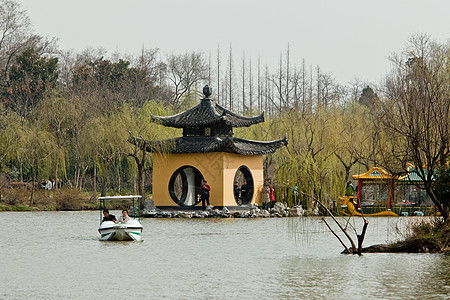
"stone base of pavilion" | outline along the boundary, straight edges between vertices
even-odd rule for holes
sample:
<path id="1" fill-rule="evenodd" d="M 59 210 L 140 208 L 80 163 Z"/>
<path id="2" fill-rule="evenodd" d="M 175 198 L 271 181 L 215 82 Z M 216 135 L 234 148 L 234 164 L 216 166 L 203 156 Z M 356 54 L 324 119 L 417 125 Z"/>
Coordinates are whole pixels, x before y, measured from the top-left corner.
<path id="1" fill-rule="evenodd" d="M 303 210 L 301 206 L 297 206 L 290 208 L 281 203 L 276 203 L 274 207 L 268 209 L 264 209 L 256 205 L 248 206 L 222 207 L 216 207 L 208 206 L 204 211 L 200 206 L 185 208 L 187 207 L 158 207 L 155 209 L 144 209 L 142 212 L 142 217 L 153 218 L 255 218 L 288 217 L 297 217 L 307 215 L 307 212 Z"/>

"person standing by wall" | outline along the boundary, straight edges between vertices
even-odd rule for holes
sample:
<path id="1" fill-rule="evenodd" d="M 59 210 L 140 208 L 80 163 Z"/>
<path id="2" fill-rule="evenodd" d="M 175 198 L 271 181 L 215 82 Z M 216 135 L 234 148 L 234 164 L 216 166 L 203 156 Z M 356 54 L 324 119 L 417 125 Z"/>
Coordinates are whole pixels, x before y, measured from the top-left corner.
<path id="1" fill-rule="evenodd" d="M 267 178 L 264 182 L 262 194 L 262 201 L 263 209 L 267 210 L 269 208 L 268 206 L 270 202 L 270 182 Z"/>
<path id="2" fill-rule="evenodd" d="M 234 188 L 233 190 L 235 199 L 238 200 L 240 196 L 240 189 L 237 181 L 236 180 L 234 184 Z"/>
<path id="3" fill-rule="evenodd" d="M 248 193 L 248 188 L 247 181 L 244 179 L 243 185 L 241 186 L 240 191 L 240 205 L 245 204 L 247 199 Z"/>
<path id="4" fill-rule="evenodd" d="M 205 203 L 206 202 L 209 207 L 210 203 L 209 201 L 210 191 L 210 186 L 208 185 L 206 180 L 203 180 L 200 189 L 201 194 L 202 210 L 206 210 Z"/>
<path id="5" fill-rule="evenodd" d="M 269 193 L 270 203 L 270 207 L 272 207 L 273 208 L 275 204 L 275 192 L 273 186 L 269 180 Z"/>

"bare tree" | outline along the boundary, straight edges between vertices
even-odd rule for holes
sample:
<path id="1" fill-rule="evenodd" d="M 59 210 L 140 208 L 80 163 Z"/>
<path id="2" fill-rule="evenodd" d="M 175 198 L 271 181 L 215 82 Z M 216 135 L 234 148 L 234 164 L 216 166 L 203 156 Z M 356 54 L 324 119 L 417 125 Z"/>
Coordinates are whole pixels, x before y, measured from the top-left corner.
<path id="1" fill-rule="evenodd" d="M 207 79 L 207 65 L 202 53 L 198 52 L 192 52 L 179 55 L 170 55 L 167 59 L 167 77 L 172 86 L 173 92 L 173 104 L 177 107 L 183 105 L 182 97 L 187 97 L 193 92 L 195 92 L 196 85 L 202 80 Z"/>
<path id="2" fill-rule="evenodd" d="M 289 107 L 289 96 L 290 88 L 289 90 L 290 72 L 290 49 L 289 44 L 288 44 L 286 56 L 286 73 L 285 92 L 285 106 L 288 107 Z"/>
<path id="3" fill-rule="evenodd" d="M 31 24 L 28 16 L 19 3 L 12 0 L 0 0 L 0 86 L 5 88 L 9 87 L 9 82 L 8 73 L 16 58 L 24 51 L 31 48 L 37 51 L 39 55 L 45 54 L 54 53 L 56 39 L 46 39 L 33 33 Z"/>
<path id="4" fill-rule="evenodd" d="M 230 42 L 230 47 L 228 63 L 229 66 L 228 71 L 228 89 L 229 97 L 228 95 L 229 107 L 231 109 L 233 109 L 233 104 L 232 93 L 233 87 L 232 89 L 233 83 L 232 84 L 233 68 L 233 62 L 232 49 L 232 45 Z"/>
<path id="5" fill-rule="evenodd" d="M 245 99 L 245 54 L 243 51 L 242 62 L 242 112 L 245 112 L 246 108 Z"/>
<path id="6" fill-rule="evenodd" d="M 450 49 L 448 43 L 438 43 L 426 35 L 416 35 L 411 38 L 408 46 L 403 52 L 396 55 L 391 58 L 394 68 L 386 83 L 386 99 L 382 103 L 381 113 L 377 116 L 382 122 L 384 132 L 392 143 L 403 143 L 403 148 L 392 146 L 388 157 L 383 157 L 382 162 L 386 168 L 395 174 L 405 170 L 405 162 L 410 161 L 415 165 L 418 176 L 423 180 L 424 188 L 431 199 L 441 213 L 445 220 L 448 220 L 450 210 L 449 199 L 438 199 L 432 189 L 433 182 L 437 169 L 448 162 L 450 154 L 450 100 L 450 67 Z M 383 150 L 382 138 L 379 145 Z M 397 161 L 397 165 L 389 164 Z"/>
<path id="7" fill-rule="evenodd" d="M 260 57 L 258 57 L 258 68 L 257 75 L 258 79 L 257 88 L 257 94 L 258 110 L 260 110 L 261 111 L 263 106 L 262 105 L 262 87 L 261 78 L 260 61 Z"/>
<path id="8" fill-rule="evenodd" d="M 252 62 L 250 57 L 249 60 L 249 110 L 250 114 L 252 114 L 253 106 L 253 84 L 252 67 Z"/>
<path id="9" fill-rule="evenodd" d="M 218 45 L 217 52 L 217 95 L 216 100 L 217 98 L 217 103 L 220 104 L 220 77 L 221 79 L 220 72 L 220 61 L 221 63 L 220 56 L 220 49 Z"/>

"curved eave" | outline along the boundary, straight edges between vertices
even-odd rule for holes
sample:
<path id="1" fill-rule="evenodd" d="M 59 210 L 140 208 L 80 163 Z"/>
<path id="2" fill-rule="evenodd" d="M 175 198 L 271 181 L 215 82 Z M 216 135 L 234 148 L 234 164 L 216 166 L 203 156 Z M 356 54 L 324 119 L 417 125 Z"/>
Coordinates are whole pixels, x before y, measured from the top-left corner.
<path id="1" fill-rule="evenodd" d="M 185 111 L 175 115 L 163 117 L 164 116 L 155 116 L 150 111 L 151 119 L 152 121 L 159 124 L 170 127 L 181 128 L 203 126 L 211 126 L 224 124 L 233 127 L 247 127 L 259 123 L 264 122 L 264 112 L 257 116 L 253 117 L 246 117 L 238 115 L 224 108 L 208 99 L 203 99 L 199 104 Z"/>
<path id="2" fill-rule="evenodd" d="M 250 117 L 246 117 L 240 116 L 230 113 L 224 116 L 224 120 L 225 124 L 226 124 L 233 127 L 248 127 L 252 125 L 264 122 L 264 112 L 259 115 L 260 116 Z"/>
<path id="3" fill-rule="evenodd" d="M 283 146 L 287 145 L 287 138 L 286 137 L 273 141 L 256 141 L 243 139 L 235 138 L 228 142 L 229 147 L 233 148 L 233 153 L 245 155 L 261 155 L 265 154 L 274 153 L 275 151 Z"/>
<path id="4" fill-rule="evenodd" d="M 179 138 L 155 141 L 146 141 L 140 140 L 139 146 L 149 152 L 182 154 L 183 153 L 198 153 L 221 152 L 231 153 L 243 155 L 262 155 L 272 153 L 281 147 L 288 144 L 286 137 L 278 140 L 265 142 L 248 140 L 230 137 L 200 137 L 177 137 Z"/>
<path id="5" fill-rule="evenodd" d="M 384 180 L 388 179 L 392 179 L 392 176 L 387 172 L 383 169 L 379 167 L 373 167 L 368 171 L 362 174 L 356 175 L 352 175 L 353 180 L 354 179 L 369 180 L 378 180 L 382 179 Z"/>

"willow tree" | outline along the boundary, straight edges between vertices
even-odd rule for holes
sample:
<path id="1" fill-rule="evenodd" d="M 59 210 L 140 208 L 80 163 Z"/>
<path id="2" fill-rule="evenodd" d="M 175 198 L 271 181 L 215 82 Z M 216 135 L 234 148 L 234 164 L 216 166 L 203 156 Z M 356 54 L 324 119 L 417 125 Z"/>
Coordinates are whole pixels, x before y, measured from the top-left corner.
<path id="1" fill-rule="evenodd" d="M 2 109 L 0 107 L 0 173 L 2 170 L 2 166 L 3 162 L 7 160 L 12 154 L 14 152 L 15 146 L 19 138 L 17 130 L 17 126 L 20 126 L 21 119 L 16 113 L 10 110 Z"/>
<path id="2" fill-rule="evenodd" d="M 84 131 L 83 135 L 85 138 L 84 142 L 86 142 L 90 144 L 86 150 L 93 154 L 94 164 L 94 182 L 99 178 L 101 185 L 101 196 L 105 196 L 112 173 L 110 170 L 115 159 L 121 154 L 118 145 L 118 139 L 115 124 L 116 121 L 112 114 L 109 115 L 92 118 L 88 121 L 88 125 L 83 129 Z"/>
<path id="3" fill-rule="evenodd" d="M 392 57 L 393 70 L 386 82 L 386 98 L 383 102 L 378 118 L 381 122 L 382 128 L 382 133 L 392 141 L 397 141 L 405 147 L 391 147 L 389 155 L 390 160 L 401 162 L 403 168 L 406 168 L 406 161 L 412 162 L 416 166 L 417 174 L 423 182 L 425 191 L 441 213 L 445 220 L 448 220 L 450 210 L 449 199 L 439 199 L 433 191 L 433 183 L 439 167 L 444 165 L 448 162 L 450 153 L 450 57 L 450 44 L 446 42 L 440 43 L 432 40 L 428 35 L 416 35 L 411 38 L 407 47 L 400 53 Z M 407 170 L 390 170 L 394 172 L 399 172 Z"/>
<path id="4" fill-rule="evenodd" d="M 300 191 L 311 196 L 307 202 L 308 207 L 311 207 L 313 198 L 322 199 L 328 199 L 338 195 L 340 191 L 338 187 L 341 180 L 337 168 L 339 165 L 336 159 L 334 158 L 330 141 L 330 133 L 334 126 L 332 119 L 332 114 L 325 108 L 312 113 L 299 111 L 294 109 L 284 112 L 272 120 L 269 126 L 268 132 L 274 132 L 274 136 L 282 134 L 287 134 L 288 140 L 288 145 L 282 149 L 273 154 L 274 169 L 276 170 L 278 184 L 288 190 L 297 186 Z M 291 193 L 288 192 L 286 200 L 289 200 Z"/>
<path id="5" fill-rule="evenodd" d="M 29 206 L 32 206 L 37 173 L 38 173 L 41 164 L 48 165 L 51 161 L 52 152 L 55 148 L 55 142 L 51 134 L 42 128 L 43 126 L 37 121 L 31 121 L 25 120 L 19 124 L 17 129 L 18 139 L 16 149 L 18 157 L 19 156 L 29 165 L 32 177 L 32 186 Z"/>
<path id="6" fill-rule="evenodd" d="M 150 112 L 160 115 L 169 115 L 173 113 L 169 108 L 153 101 L 148 101 L 140 108 L 134 108 L 128 104 L 124 104 L 110 117 L 114 119 L 114 132 L 119 153 L 133 159 L 135 163 L 137 174 L 136 174 L 138 190 L 144 201 L 145 199 L 145 185 L 146 173 L 152 171 L 152 157 L 144 149 L 148 148 L 146 144 L 148 140 L 166 139 L 175 136 L 176 130 L 157 125 L 151 121 Z"/>
<path id="7" fill-rule="evenodd" d="M 331 144 L 331 150 L 333 154 L 339 161 L 344 173 L 341 184 L 343 191 L 346 181 L 350 179 L 350 173 L 352 169 L 361 164 L 365 164 L 363 158 L 369 156 L 368 146 L 370 146 L 370 137 L 367 133 L 371 130 L 373 125 L 370 121 L 368 109 L 364 106 L 360 105 L 355 101 L 353 101 L 340 108 L 333 109 L 330 113 L 331 123 L 334 125 L 330 127 L 327 142 Z M 367 163 L 365 168 L 369 169 Z"/>
<path id="8" fill-rule="evenodd" d="M 78 116 L 78 112 L 73 103 L 66 98 L 55 95 L 51 95 L 44 99 L 36 110 L 36 114 L 41 121 L 46 131 L 52 134 L 54 142 L 53 157 L 53 175 L 55 179 L 58 178 L 60 174 L 67 176 L 66 167 L 67 145 L 77 123 Z"/>

